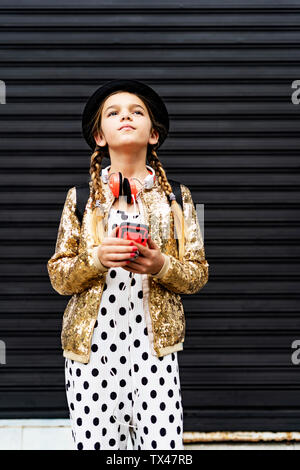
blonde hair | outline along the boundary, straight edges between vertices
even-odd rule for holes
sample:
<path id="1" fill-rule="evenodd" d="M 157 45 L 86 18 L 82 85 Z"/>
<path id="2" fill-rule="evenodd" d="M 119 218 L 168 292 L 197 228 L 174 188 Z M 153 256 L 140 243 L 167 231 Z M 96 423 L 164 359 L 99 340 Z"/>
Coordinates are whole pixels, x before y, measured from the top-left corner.
<path id="1" fill-rule="evenodd" d="M 109 157 L 108 145 L 100 148 L 97 144 L 95 149 L 91 156 L 90 167 L 90 173 L 92 184 L 92 203 L 94 207 L 92 214 L 91 228 L 95 244 L 100 244 L 104 236 L 104 231 L 103 222 L 104 214 L 103 210 L 100 206 L 96 206 L 96 200 L 100 201 L 100 204 L 104 202 L 104 196 L 102 193 L 100 178 L 102 161 L 104 157 Z M 165 172 L 156 152 L 156 148 L 159 146 L 160 140 L 167 135 L 167 130 L 161 123 L 156 121 L 151 109 L 151 104 L 144 96 L 140 96 L 138 93 L 133 93 L 142 100 L 147 108 L 152 124 L 153 128 L 159 132 L 159 141 L 154 145 L 148 144 L 147 157 L 149 164 L 154 170 L 159 184 L 162 188 L 168 198 L 172 192 L 172 188 L 168 180 Z M 184 216 L 181 207 L 176 200 L 171 200 L 171 206 L 176 232 L 179 242 L 179 259 L 182 260 L 184 253 Z M 91 138 L 96 133 L 102 132 L 101 125 L 101 116 L 105 101 L 110 96 L 126 90 L 118 90 L 107 96 L 100 105 L 93 118 L 91 129 Z"/>

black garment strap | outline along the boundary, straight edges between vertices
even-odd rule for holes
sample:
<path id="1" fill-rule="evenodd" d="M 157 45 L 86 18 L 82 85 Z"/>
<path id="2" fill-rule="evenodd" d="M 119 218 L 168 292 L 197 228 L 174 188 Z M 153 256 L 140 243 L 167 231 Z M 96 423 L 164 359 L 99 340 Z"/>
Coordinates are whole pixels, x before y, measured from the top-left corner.
<path id="1" fill-rule="evenodd" d="M 81 225 L 83 216 L 88 199 L 90 195 L 90 189 L 89 184 L 84 184 L 76 186 L 76 215 Z M 180 185 L 179 181 L 168 179 L 168 180 L 172 187 L 172 190 L 176 197 L 176 200 L 183 210 L 183 205 L 182 194 Z"/>
<path id="2" fill-rule="evenodd" d="M 182 210 L 183 210 L 183 201 L 181 188 L 180 184 L 182 184 L 178 181 L 170 179 L 168 179 L 168 180 L 172 187 L 173 193 L 175 194 L 177 203 L 180 205 Z M 194 208 L 195 208 L 196 211 L 196 208 L 194 200 L 192 200 Z"/>
<path id="3" fill-rule="evenodd" d="M 83 185 L 76 186 L 76 210 L 75 212 L 81 225 L 82 222 L 83 216 L 88 199 L 90 195 L 90 189 L 89 184 L 81 184 Z"/>
<path id="4" fill-rule="evenodd" d="M 181 188 L 180 183 L 179 181 L 173 180 L 168 178 L 168 180 L 171 186 L 172 186 L 172 190 L 176 198 L 177 203 L 180 205 L 182 210 L 183 210 L 183 204 Z"/>

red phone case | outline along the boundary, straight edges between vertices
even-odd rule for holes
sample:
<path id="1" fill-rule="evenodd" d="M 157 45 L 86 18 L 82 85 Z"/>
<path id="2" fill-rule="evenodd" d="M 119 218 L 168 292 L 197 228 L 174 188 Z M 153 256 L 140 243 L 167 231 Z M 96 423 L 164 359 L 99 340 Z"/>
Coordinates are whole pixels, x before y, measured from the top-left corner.
<path id="1" fill-rule="evenodd" d="M 149 230 L 149 226 L 145 224 L 136 223 L 130 222 L 122 222 L 117 228 L 116 233 L 116 237 L 125 239 L 126 240 L 132 240 L 145 246 L 146 246 L 148 237 Z"/>

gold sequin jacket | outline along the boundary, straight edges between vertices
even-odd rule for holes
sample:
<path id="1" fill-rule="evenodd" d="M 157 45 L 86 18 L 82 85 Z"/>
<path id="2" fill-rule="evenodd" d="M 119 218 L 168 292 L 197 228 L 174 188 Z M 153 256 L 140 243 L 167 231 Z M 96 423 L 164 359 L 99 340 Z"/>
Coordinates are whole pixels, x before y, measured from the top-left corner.
<path id="1" fill-rule="evenodd" d="M 185 229 L 185 247 L 183 260 L 179 261 L 177 241 L 174 235 L 174 217 L 167 196 L 156 179 L 154 186 L 149 189 L 143 188 L 137 199 L 139 208 L 153 240 L 160 248 L 165 260 L 161 270 L 155 274 L 142 274 L 143 300 L 145 317 L 152 354 L 159 357 L 182 349 L 185 336 L 185 318 L 182 300 L 180 294 L 195 294 L 208 282 L 208 264 L 206 260 L 202 236 L 196 211 L 189 188 L 181 183 Z M 89 228 L 92 214 L 92 196 L 88 199 L 81 225 L 76 215 L 76 186 L 68 191 L 61 216 L 54 254 L 48 261 L 47 267 L 52 287 L 61 295 L 72 295 L 64 311 L 62 324 L 61 341 L 64 357 L 83 363 L 89 363 L 94 325 L 96 321 L 107 274 L 109 268 L 103 266 L 97 255 L 98 246 L 94 242 Z M 102 205 L 104 212 L 104 231 L 107 233 L 109 211 L 115 200 L 108 184 L 101 181 L 105 201 Z"/>

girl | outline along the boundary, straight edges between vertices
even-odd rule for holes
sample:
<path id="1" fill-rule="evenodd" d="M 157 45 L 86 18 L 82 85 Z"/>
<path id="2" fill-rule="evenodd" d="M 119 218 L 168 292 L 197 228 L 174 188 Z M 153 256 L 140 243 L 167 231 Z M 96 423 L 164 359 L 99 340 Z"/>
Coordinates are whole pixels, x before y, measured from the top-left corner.
<path id="1" fill-rule="evenodd" d="M 55 253 L 47 263 L 52 286 L 62 295 L 73 294 L 64 314 L 62 336 L 65 361 L 66 392 L 74 442 L 78 450 L 126 449 L 130 431 L 133 449 L 183 449 L 183 413 L 177 352 L 183 348 L 185 325 L 180 293 L 195 293 L 205 285 L 208 279 L 208 268 L 196 214 L 188 187 L 181 185 L 185 210 L 180 208 L 155 151 L 166 138 L 169 126 L 168 114 L 162 99 L 149 86 L 134 80 L 113 80 L 105 84 L 90 97 L 85 107 L 82 122 L 84 138 L 94 151 L 91 157 L 90 176 L 90 193 L 81 227 L 76 216 L 76 187 L 69 189 L 61 219 Z M 150 226 L 146 245 L 115 236 L 117 228 L 123 222 Z M 102 161 L 105 156 L 110 158 L 111 166 L 102 169 Z M 179 251 L 173 235 L 174 227 L 179 235 Z M 167 236 L 162 236 L 165 229 L 170 230 Z"/>

